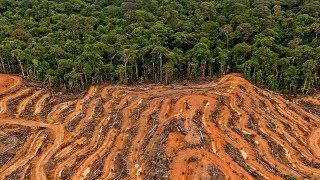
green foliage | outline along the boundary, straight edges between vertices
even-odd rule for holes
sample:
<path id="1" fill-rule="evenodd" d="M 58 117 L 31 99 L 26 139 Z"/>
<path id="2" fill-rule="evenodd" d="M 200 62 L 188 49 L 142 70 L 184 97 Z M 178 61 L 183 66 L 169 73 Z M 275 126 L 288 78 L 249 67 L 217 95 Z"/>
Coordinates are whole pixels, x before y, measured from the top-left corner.
<path id="1" fill-rule="evenodd" d="M 97 0 L 57 1 L 19 0 L 15 1 L 3 0 L 0 4 L 0 72 L 9 73 L 17 73 L 34 80 L 48 82 L 74 91 L 86 88 L 93 84 L 107 82 L 129 83 L 152 82 L 169 83 L 178 79 L 192 79 L 212 77 L 232 72 L 242 73 L 255 83 L 277 90 L 289 92 L 301 92 L 305 93 L 313 91 L 320 87 L 320 41 L 319 37 L 320 29 L 320 5 L 319 1 L 278 0 L 266 1 L 231 0 L 183 1 L 174 0 L 170 1 L 146 0 L 129 1 L 117 0 Z"/>

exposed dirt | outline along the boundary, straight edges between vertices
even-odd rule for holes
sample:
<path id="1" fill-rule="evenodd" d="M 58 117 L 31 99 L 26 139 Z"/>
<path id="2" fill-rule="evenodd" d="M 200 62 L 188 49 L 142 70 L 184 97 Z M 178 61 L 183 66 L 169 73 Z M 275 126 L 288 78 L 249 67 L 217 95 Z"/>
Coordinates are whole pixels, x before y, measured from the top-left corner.
<path id="1" fill-rule="evenodd" d="M 298 104 L 305 110 L 308 112 L 315 114 L 319 119 L 320 117 L 320 94 L 316 94 L 316 95 L 300 98 L 294 101 Z"/>
<path id="2" fill-rule="evenodd" d="M 230 74 L 215 82 L 204 84 L 178 85 L 162 86 L 158 85 L 132 86 L 117 86 L 91 87 L 86 94 L 66 98 L 59 93 L 48 92 L 31 84 L 23 84 L 21 78 L 7 75 L 0 75 L 0 179 L 133 179 L 276 179 L 295 178 L 320 179 L 320 95 L 288 100 L 275 93 L 254 86 L 237 74 Z"/>
<path id="3" fill-rule="evenodd" d="M 0 77 L 0 95 L 3 94 L 7 93 L 8 91 L 13 90 L 21 84 L 21 79 L 20 77 L 7 75 L 1 74 Z"/>

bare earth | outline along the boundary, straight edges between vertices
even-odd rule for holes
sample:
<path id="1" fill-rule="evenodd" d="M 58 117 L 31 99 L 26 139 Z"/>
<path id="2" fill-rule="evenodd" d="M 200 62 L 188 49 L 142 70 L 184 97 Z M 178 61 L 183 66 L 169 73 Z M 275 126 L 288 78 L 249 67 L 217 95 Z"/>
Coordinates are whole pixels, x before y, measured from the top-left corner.
<path id="1" fill-rule="evenodd" d="M 21 78 L 20 77 L 7 75 L 1 74 L 0 77 L 0 94 L 2 94 L 7 93 L 10 89 L 14 89 L 16 86 L 20 84 L 21 80 Z"/>
<path id="2" fill-rule="evenodd" d="M 199 85 L 182 85 L 160 86 L 150 85 L 133 87 L 123 86 L 107 86 L 91 87 L 83 97 L 67 99 L 60 94 L 54 94 L 35 87 L 25 86 L 19 77 L 0 74 L 0 179 L 91 179 L 233 179 L 282 179 L 290 177 L 313 179 L 320 179 L 320 95 L 306 97 L 289 101 L 274 93 L 255 87 L 239 75 L 231 74 L 222 78 L 217 82 Z"/>

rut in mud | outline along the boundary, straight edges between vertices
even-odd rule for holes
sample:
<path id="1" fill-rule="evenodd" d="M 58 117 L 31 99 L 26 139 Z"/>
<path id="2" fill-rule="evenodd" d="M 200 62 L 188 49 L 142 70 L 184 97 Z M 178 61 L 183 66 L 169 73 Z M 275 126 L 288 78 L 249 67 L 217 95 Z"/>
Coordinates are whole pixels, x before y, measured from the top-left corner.
<path id="1" fill-rule="evenodd" d="M 289 101 L 276 94 L 252 85 L 239 75 L 231 74 L 222 78 L 217 82 L 203 85 L 139 86 L 135 87 L 115 86 L 91 87 L 85 95 L 67 99 L 59 94 L 53 94 L 34 87 L 24 86 L 21 78 L 5 75 L 0 75 L 0 179 L 113 179 L 162 179 L 175 178 L 254 179 L 281 179 L 290 177 L 316 179 L 320 179 L 320 96 Z"/>

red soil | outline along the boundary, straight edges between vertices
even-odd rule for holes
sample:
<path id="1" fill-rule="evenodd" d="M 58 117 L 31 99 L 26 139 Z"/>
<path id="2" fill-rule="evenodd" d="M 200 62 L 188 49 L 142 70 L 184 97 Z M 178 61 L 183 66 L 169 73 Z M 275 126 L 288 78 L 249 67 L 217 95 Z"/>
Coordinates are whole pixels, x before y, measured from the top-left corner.
<path id="1" fill-rule="evenodd" d="M 21 78 L 20 78 L 16 76 L 12 76 L 8 75 L 0 74 L 0 94 L 4 94 L 8 92 L 9 90 L 13 90 L 15 87 L 19 86 L 21 82 Z"/>
<path id="2" fill-rule="evenodd" d="M 254 86 L 237 74 L 231 74 L 222 78 L 218 82 L 200 85 L 142 86 L 133 87 L 121 86 L 91 87 L 85 97 L 66 100 L 59 94 L 48 93 L 43 90 L 33 91 L 34 87 L 19 87 L 22 79 L 12 76 L 0 75 L 0 112 L 0 179 L 106 179 L 230 179 L 281 179 L 293 176 L 299 179 L 320 179 L 320 123 L 319 114 L 320 96 L 307 97 L 290 101 L 283 98 L 281 96 Z"/>

